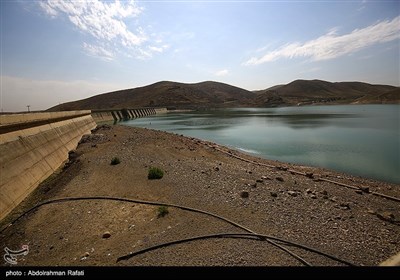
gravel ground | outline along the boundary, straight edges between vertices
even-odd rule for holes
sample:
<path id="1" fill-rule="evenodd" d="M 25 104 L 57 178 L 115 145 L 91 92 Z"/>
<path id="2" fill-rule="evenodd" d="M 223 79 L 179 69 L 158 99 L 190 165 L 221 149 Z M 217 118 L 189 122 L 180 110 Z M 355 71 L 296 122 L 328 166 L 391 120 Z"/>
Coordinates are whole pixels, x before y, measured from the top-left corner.
<path id="1" fill-rule="evenodd" d="M 400 251 L 400 202 L 372 195 L 372 191 L 400 198 L 400 186 L 361 178 L 322 169 L 289 164 L 253 157 L 206 141 L 148 129 L 105 125 L 100 127 L 90 136 L 84 137 L 75 152 L 70 154 L 70 161 L 41 185 L 10 214 L 0 224 L 2 229 L 20 214 L 36 204 L 45 200 L 68 197 L 105 196 L 136 199 L 177 204 L 210 212 L 231 220 L 259 234 L 269 235 L 305 245 L 358 265 L 374 266 Z M 267 241 L 250 238 L 209 238 L 172 245 L 143 253 L 126 260 L 116 261 L 118 257 L 165 242 L 202 235 L 222 233 L 243 233 L 247 231 L 214 217 L 173 207 L 168 207 L 169 213 L 163 217 L 158 216 L 158 206 L 110 200 L 81 200 L 45 205 L 28 214 L 0 233 L 0 248 L 20 249 L 23 244 L 29 245 L 29 253 L 25 256 L 18 256 L 18 265 L 39 266 L 279 266 L 303 266 L 300 261 Z M 283 245 L 313 265 L 322 266 L 338 266 L 343 264 L 294 246 Z M 163 178 L 158 180 L 149 180 L 147 176 L 149 167 L 158 167 L 165 171 Z M 319 180 L 327 179 L 365 189 L 356 190 Z M 119 157 L 121 164 L 110 165 L 112 157 Z M 307 176 L 296 174 L 293 170 L 309 174 Z M 1 265 L 9 265 L 4 260 Z"/>

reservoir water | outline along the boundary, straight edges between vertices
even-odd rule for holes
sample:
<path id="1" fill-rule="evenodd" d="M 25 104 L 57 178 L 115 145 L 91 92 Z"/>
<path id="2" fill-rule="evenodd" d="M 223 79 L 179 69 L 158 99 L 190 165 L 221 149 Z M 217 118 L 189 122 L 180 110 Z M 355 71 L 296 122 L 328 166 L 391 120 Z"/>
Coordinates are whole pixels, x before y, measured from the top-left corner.
<path id="1" fill-rule="evenodd" d="M 245 108 L 223 109 L 204 111 L 178 112 L 131 120 L 121 123 L 130 126 L 144 127 L 181 134 L 215 142 L 259 157 L 311 166 L 323 167 L 350 174 L 400 184 L 400 105 L 341 105 L 339 106 L 316 106 L 269 108 Z"/>

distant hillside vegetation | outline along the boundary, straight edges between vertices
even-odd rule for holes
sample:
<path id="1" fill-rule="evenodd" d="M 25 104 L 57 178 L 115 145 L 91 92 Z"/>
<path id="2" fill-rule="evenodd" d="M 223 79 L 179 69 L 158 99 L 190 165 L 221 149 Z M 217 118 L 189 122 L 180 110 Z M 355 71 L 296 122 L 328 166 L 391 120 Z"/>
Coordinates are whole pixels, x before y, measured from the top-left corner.
<path id="1" fill-rule="evenodd" d="M 264 90 L 250 91 L 222 83 L 210 81 L 192 84 L 164 81 L 146 86 L 101 94 L 86 99 L 65 103 L 52 107 L 47 111 L 57 111 L 91 109 L 115 109 L 145 107 L 166 107 L 172 109 L 189 109 L 231 107 L 269 107 L 320 104 L 365 104 L 374 103 L 379 104 L 400 103 L 400 88 L 386 85 L 375 85 L 359 82 L 330 82 L 319 80 L 297 80 L 285 85 L 277 85 Z"/>

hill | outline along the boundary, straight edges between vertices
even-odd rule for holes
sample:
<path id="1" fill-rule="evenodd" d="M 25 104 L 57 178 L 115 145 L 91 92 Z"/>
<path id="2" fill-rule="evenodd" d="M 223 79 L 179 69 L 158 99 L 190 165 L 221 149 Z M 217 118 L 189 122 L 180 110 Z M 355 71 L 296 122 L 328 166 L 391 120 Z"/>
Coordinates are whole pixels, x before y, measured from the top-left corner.
<path id="1" fill-rule="evenodd" d="M 49 109 L 49 111 L 75 110 L 88 109 L 105 109 L 118 108 L 153 107 L 186 108 L 217 107 L 231 107 L 252 106 L 255 94 L 252 92 L 226 84 L 215 82 L 204 82 L 192 84 L 179 83 L 167 81 L 163 81 L 146 86 L 101 94 L 85 99 L 61 104 Z"/>
<path id="2" fill-rule="evenodd" d="M 250 91 L 226 84 L 212 81 L 190 84 L 167 81 L 158 82 L 147 86 L 110 92 L 94 96 L 86 99 L 65 103 L 52 107 L 47 111 L 81 110 L 86 109 L 115 109 L 145 107 L 166 107 L 172 109 L 189 109 L 231 107 L 269 107 L 317 104 L 339 104 L 400 103 L 400 88 L 386 85 L 375 85 L 359 82 L 330 82 L 319 80 L 296 80 L 286 85 L 277 85 L 264 90 Z"/>
<path id="3" fill-rule="evenodd" d="M 393 86 L 383 85 L 372 85 L 367 83 L 357 82 L 335 82 L 335 83 L 319 80 L 296 80 L 288 84 L 276 86 L 262 91 L 257 91 L 256 104 L 263 107 L 296 105 L 319 104 L 340 104 L 363 103 L 397 103 L 400 99 L 399 89 Z"/>

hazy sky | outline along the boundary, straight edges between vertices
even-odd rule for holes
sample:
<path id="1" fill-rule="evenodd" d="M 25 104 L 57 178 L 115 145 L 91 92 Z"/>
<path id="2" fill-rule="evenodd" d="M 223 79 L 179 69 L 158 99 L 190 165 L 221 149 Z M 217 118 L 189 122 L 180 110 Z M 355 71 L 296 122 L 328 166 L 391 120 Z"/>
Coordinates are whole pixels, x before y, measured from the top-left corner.
<path id="1" fill-rule="evenodd" d="M 359 81 L 400 86 L 400 1 L 164 1 L 96 1 L 56 1 L 1 0 L 1 110 L 6 111 L 23 111 L 31 104 L 30 110 L 46 109 L 56 104 L 79 99 L 114 90 L 142 86 L 164 80 L 191 83 L 209 80 L 219 81 L 251 90 L 264 89 L 277 84 L 288 83 L 296 79 L 319 79 L 331 81 Z"/>

